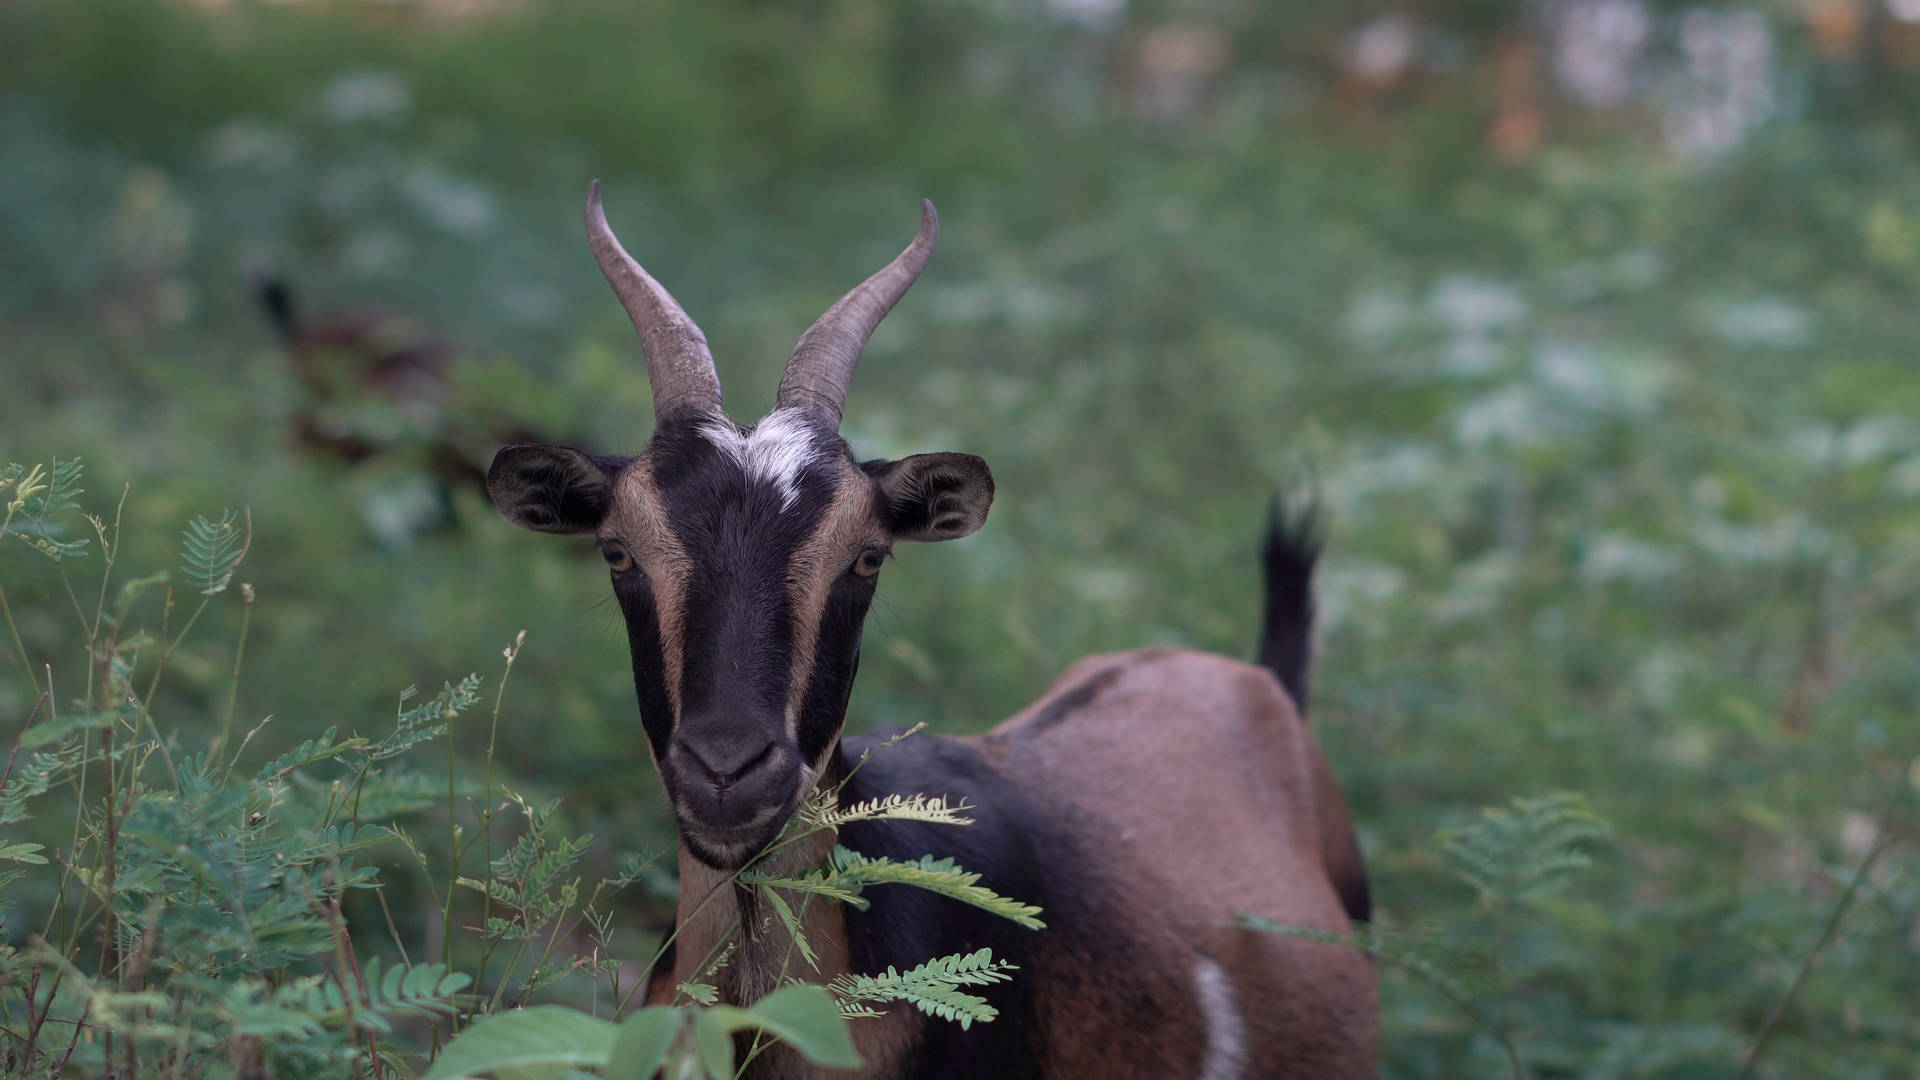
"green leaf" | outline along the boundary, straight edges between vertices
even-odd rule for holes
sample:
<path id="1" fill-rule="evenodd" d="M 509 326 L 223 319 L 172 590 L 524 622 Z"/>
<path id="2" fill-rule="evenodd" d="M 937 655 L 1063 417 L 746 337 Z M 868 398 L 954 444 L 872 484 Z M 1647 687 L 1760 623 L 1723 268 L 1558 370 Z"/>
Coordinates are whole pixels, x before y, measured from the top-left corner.
<path id="1" fill-rule="evenodd" d="M 784 1041 L 816 1064 L 838 1068 L 858 1068 L 861 1063 L 845 1019 L 841 1017 L 837 1002 L 824 987 L 810 985 L 798 985 L 784 988 L 766 996 L 745 1012 L 751 1023 Z"/>
<path id="2" fill-rule="evenodd" d="M 748 1010 L 724 1005 L 699 1010 L 694 1017 L 695 1036 L 703 1064 L 713 1076 L 726 1080 L 732 1076 L 732 1032 L 747 1028 L 758 1029 L 790 1046 L 816 1064 L 837 1068 L 858 1068 L 861 1062 L 846 1021 L 834 996 L 824 986 L 791 985 L 766 996 Z M 716 1073 L 716 1067 L 725 1064 L 725 1071 Z"/>
<path id="3" fill-rule="evenodd" d="M 876 975 L 848 974 L 836 977 L 829 989 L 839 1002 L 842 1016 L 869 1015 L 864 1011 L 848 1008 L 866 1002 L 906 1001 L 927 1014 L 958 1023 L 964 1031 L 974 1022 L 993 1022 L 999 1011 L 982 997 L 959 990 L 960 986 L 980 986 L 1007 981 L 1016 965 L 992 958 L 991 949 L 983 948 L 971 954 L 954 954 L 929 960 L 903 973 L 893 968 Z"/>
<path id="4" fill-rule="evenodd" d="M 911 863 L 884 857 L 869 857 L 843 847 L 836 847 L 831 857 L 827 880 L 831 887 L 856 892 L 866 886 L 878 884 L 905 884 L 952 898 L 1010 920 L 1030 930 L 1045 929 L 1045 924 L 1038 917 L 1043 908 L 1002 896 L 977 883 L 981 875 L 958 866 L 953 859 L 936 859 L 928 855 Z M 782 880 L 781 887 L 795 887 Z M 810 891 L 826 891 L 816 887 Z"/>
<path id="5" fill-rule="evenodd" d="M 779 894 L 778 890 L 770 887 L 762 887 L 759 894 L 765 897 L 788 932 L 793 942 L 810 968 L 816 972 L 820 970 L 817 954 L 804 934 L 799 919 L 785 899 Z"/>
<path id="6" fill-rule="evenodd" d="M 38 843 L 22 843 L 0 847 L 0 858 L 13 861 L 37 865 L 45 865 L 49 860 L 37 853 L 45 847 Z"/>
<path id="7" fill-rule="evenodd" d="M 116 620 L 123 619 L 126 613 L 142 593 L 153 587 L 165 586 L 170 580 L 169 571 L 162 569 L 151 574 L 133 579 L 124 583 L 118 591 L 115 604 Z"/>
<path id="8" fill-rule="evenodd" d="M 693 1017 L 694 1040 L 700 1061 L 710 1080 L 732 1080 L 735 1062 L 732 1035 L 735 1026 L 729 1023 L 731 1016 L 740 1012 L 728 1006 L 717 1006 L 696 1011 Z"/>
<path id="9" fill-rule="evenodd" d="M 224 511 L 217 522 L 200 515 L 188 524 L 181 556 L 185 578 L 201 595 L 210 597 L 224 591 L 229 585 L 251 542 L 250 524 L 244 529 L 239 515 L 230 509 Z"/>
<path id="10" fill-rule="evenodd" d="M 700 982 L 680 982 L 677 987 L 677 992 L 702 1005 L 714 1005 L 718 999 L 718 988 L 711 984 Z"/>
<path id="11" fill-rule="evenodd" d="M 663 1064 L 674 1040 L 683 1028 L 683 1012 L 668 1006 L 658 1005 L 645 1008 L 621 1024 L 612 1045 L 605 1073 L 607 1080 L 651 1080 Z"/>
<path id="12" fill-rule="evenodd" d="M 614 1023 L 560 1006 L 536 1006 L 490 1016 L 464 1031 L 448 1045 L 421 1080 L 456 1080 L 506 1068 L 535 1068 L 548 1065 L 605 1067 L 618 1027 Z"/>

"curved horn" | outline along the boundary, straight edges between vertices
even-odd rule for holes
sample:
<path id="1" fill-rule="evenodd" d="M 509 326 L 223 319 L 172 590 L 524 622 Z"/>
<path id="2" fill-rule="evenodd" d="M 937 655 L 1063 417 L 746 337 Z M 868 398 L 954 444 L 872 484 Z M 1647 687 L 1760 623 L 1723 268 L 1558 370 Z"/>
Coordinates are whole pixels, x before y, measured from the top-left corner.
<path id="1" fill-rule="evenodd" d="M 626 252 L 607 223 L 600 199 L 599 180 L 590 183 L 585 212 L 586 228 L 595 259 L 628 314 L 641 342 L 653 394 L 656 418 L 691 408 L 718 410 L 721 405 L 721 388 L 706 337 L 669 293 Z"/>
<path id="2" fill-rule="evenodd" d="M 854 369 L 866 342 L 879 323 L 908 290 L 924 268 L 934 248 L 939 221 L 933 204 L 925 199 L 917 237 L 899 256 L 832 306 L 802 336 L 790 358 L 778 391 L 776 407 L 800 407 L 822 413 L 838 427 Z"/>

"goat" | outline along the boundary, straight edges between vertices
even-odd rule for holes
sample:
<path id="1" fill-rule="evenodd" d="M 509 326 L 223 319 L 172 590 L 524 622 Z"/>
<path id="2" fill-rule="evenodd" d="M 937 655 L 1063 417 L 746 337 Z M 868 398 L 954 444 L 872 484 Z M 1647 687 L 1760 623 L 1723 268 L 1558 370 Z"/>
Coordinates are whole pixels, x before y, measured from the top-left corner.
<path id="1" fill-rule="evenodd" d="M 1186 649 L 1155 648 L 1078 661 L 1032 706 L 981 736 L 912 738 L 852 767 L 883 735 L 842 737 L 866 613 L 893 543 L 961 539 L 983 526 L 995 489 L 987 464 L 968 453 L 917 454 L 897 461 L 857 461 L 838 429 L 852 373 L 869 335 L 926 266 L 938 227 L 929 201 L 915 239 L 894 261 L 836 302 L 798 341 L 772 411 L 751 428 L 729 421 L 706 338 L 671 295 L 628 255 L 607 224 L 595 180 L 585 210 L 591 248 L 640 337 L 655 401 L 656 431 L 639 455 L 607 456 L 550 444 L 505 446 L 490 465 L 487 489 L 506 520 L 534 531 L 595 536 L 627 626 L 642 729 L 678 824 L 681 891 L 676 959 L 653 982 L 668 994 L 743 925 L 732 959 L 714 978 L 724 1000 L 748 1004 L 776 987 L 791 938 L 740 907 L 744 890 L 698 908 L 697 902 L 773 840 L 811 788 L 847 781 L 843 801 L 922 793 L 966 800 L 977 823 L 961 830 L 891 819 L 845 825 L 837 842 L 871 856 L 952 855 L 996 891 L 1044 907 L 1049 928 L 1038 933 L 913 888 L 874 889 L 869 910 L 808 904 L 802 929 L 819 948 L 821 973 L 874 973 L 981 946 L 1020 965 L 1013 983 L 986 989 L 1000 1019 L 964 1031 L 896 1002 L 883 1018 L 853 1025 L 867 1077 L 1361 1078 L 1374 1074 L 1378 1022 L 1373 964 L 1356 949 L 1240 928 L 1235 910 L 1341 935 L 1369 915 L 1366 877 L 1340 788 L 1304 720 L 1318 524 L 1277 514 L 1268 539 L 1264 667 Z M 828 833 L 782 852 L 784 873 L 819 864 L 836 840 Z M 751 1063 L 754 1077 L 813 1076 L 799 1057 L 776 1050 Z"/>

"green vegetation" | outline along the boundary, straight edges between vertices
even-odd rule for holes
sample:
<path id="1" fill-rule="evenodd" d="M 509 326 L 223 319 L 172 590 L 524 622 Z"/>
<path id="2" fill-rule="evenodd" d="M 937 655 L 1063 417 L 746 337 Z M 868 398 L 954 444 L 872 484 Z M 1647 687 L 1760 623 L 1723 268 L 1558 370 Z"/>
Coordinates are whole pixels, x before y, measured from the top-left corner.
<path id="1" fill-rule="evenodd" d="M 103 514 L 132 483 L 119 531 L 21 529 L 51 506 L 22 504 L 1 554 L 0 715 L 9 738 L 59 718 L 93 748 L 91 769 L 144 778 L 155 813 L 199 799 L 279 799 L 258 843 L 232 819 L 194 835 L 235 869 L 219 887 L 247 896 L 249 860 L 342 822 L 326 786 L 349 764 L 395 789 L 344 834 L 290 852 L 313 889 L 380 865 L 382 890 L 346 890 L 342 916 L 397 982 L 398 998 L 432 1015 L 445 994 L 590 1007 L 616 974 L 558 969 L 595 955 L 643 967 L 670 913 L 668 872 L 622 859 L 672 846 L 635 714 L 623 635 L 593 555 L 506 529 L 471 484 L 438 479 L 433 450 L 448 443 L 483 464 L 499 418 L 608 452 L 642 443 L 651 407 L 629 329 L 584 250 L 577 208 L 596 174 L 620 234 L 708 330 L 736 416 L 764 407 L 797 332 L 910 236 L 920 195 L 941 207 L 942 250 L 869 348 L 848 406 L 848 438 L 873 457 L 949 448 L 985 455 L 1000 486 L 990 525 L 967 543 L 900 553 L 872 617 L 851 723 L 979 730 L 1022 705 L 1084 653 L 1175 641 L 1244 656 L 1255 633 L 1257 528 L 1270 489 L 1310 465 L 1331 512 L 1313 718 L 1353 803 L 1376 890 L 1388 1077 L 1504 1076 L 1514 1053 L 1534 1077 L 1903 1077 L 1920 1057 L 1914 575 L 1920 568 L 1920 164 L 1914 75 L 1895 40 L 1880 60 L 1828 56 L 1794 4 L 1767 8 L 1776 109 L 1723 154 L 1691 157 L 1664 146 L 1650 105 L 1582 109 L 1541 91 L 1542 138 L 1515 151 L 1490 140 L 1520 4 L 1423 5 L 1454 58 L 1378 92 L 1334 62 L 1367 16 L 1338 5 L 1136 5 L 1098 26 L 1051 5 L 584 4 L 454 17 L 442 5 L 15 3 L 0 15 L 0 460 L 86 459 L 86 509 Z M 367 392 L 325 402 L 326 424 L 372 437 L 377 452 L 350 468 L 294 439 L 314 403 L 249 295 L 248 270 L 275 264 L 311 312 L 376 302 L 450 335 L 463 351 L 440 404 L 408 413 Z M 46 924 L 76 818 L 29 814 L 0 832 L 13 947 Z M 422 747 L 382 760 L 393 688 L 465 671 L 526 628 L 504 714 L 457 681 L 410 721 L 455 750 L 429 773 Z M 200 558 L 117 606 L 60 576 L 176 565 L 174 533 L 186 521 Z M 443 934 L 455 852 L 463 872 L 512 882 L 478 935 Z M 138 1015 L 193 1033 L 271 1000 L 246 964 L 216 973 L 233 1013 Z M 59 799 L 58 740 L 23 746 L 0 803 L 43 780 Z M 324 915 L 300 908 L 279 947 L 325 964 L 333 946 Z M 1208 55 L 1221 31 L 1229 57 L 1186 92 L 1147 60 Z M 1610 823 L 1607 839 L 1556 850 L 1547 820 L 1574 809 Z M 373 1021 L 318 1011 L 315 1046 L 356 1044 Z M 334 756 L 275 778 L 259 770 L 300 747 Z M 80 846 L 103 843 L 116 810 L 90 803 Z M 403 844 L 348 848 L 411 813 Z M 541 856 L 501 871 L 518 835 L 540 836 Z M 98 945 L 98 922 L 50 939 Z M 1652 8 L 1658 36 L 1686 12 Z"/>

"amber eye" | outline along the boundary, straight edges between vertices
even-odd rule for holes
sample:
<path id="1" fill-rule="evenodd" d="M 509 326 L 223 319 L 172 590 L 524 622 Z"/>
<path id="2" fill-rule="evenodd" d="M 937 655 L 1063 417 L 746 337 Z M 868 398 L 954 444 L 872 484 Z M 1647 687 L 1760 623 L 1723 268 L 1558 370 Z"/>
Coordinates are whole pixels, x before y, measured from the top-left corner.
<path id="1" fill-rule="evenodd" d="M 604 559 L 614 573 L 623 573 L 633 568 L 634 562 L 629 552 L 622 546 L 616 543 L 609 542 L 602 544 L 600 549 Z"/>
<path id="2" fill-rule="evenodd" d="M 851 568 L 853 573 L 859 576 L 872 578 L 878 574 L 887 555 L 886 551 L 879 549 L 868 549 L 861 554 Z"/>

